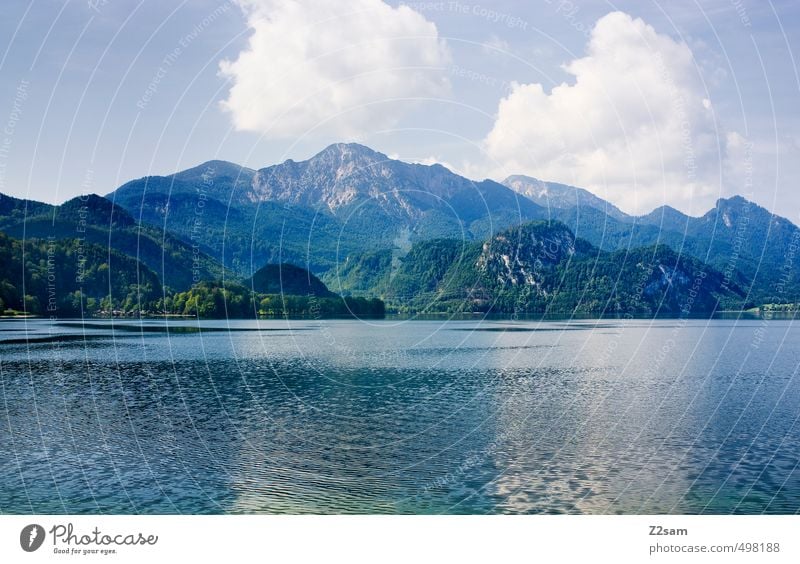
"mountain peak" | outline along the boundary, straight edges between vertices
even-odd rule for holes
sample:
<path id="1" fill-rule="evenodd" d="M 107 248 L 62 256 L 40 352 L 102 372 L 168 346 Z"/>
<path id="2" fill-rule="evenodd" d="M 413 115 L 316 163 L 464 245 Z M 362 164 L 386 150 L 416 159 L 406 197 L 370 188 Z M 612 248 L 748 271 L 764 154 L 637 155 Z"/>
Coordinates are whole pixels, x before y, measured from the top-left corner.
<path id="1" fill-rule="evenodd" d="M 791 224 L 789 221 L 771 212 L 765 208 L 739 195 L 736 195 L 728 198 L 719 198 L 716 203 L 714 208 L 708 211 L 703 217 L 706 222 L 714 223 L 721 221 L 728 229 L 738 229 L 740 226 L 750 224 L 754 221 L 768 222 L 773 221 L 778 223 L 783 222 Z"/>
<path id="2" fill-rule="evenodd" d="M 331 297 L 335 296 L 320 279 L 304 268 L 288 263 L 280 264 L 267 264 L 253 274 L 249 281 L 250 285 L 255 292 L 266 294 L 294 295 L 303 296 Z"/>
<path id="3" fill-rule="evenodd" d="M 135 220 L 127 210 L 107 198 L 94 194 L 88 194 L 70 199 L 57 208 L 57 213 L 62 220 L 70 219 L 78 225 L 92 225 L 107 226 L 115 225 L 120 227 L 131 226 L 135 224 Z"/>
<path id="4" fill-rule="evenodd" d="M 339 158 L 343 161 L 354 159 L 385 160 L 390 160 L 387 156 L 364 145 L 353 142 L 348 143 L 335 143 L 330 145 L 312 157 L 310 161 L 321 159 Z"/>
<path id="5" fill-rule="evenodd" d="M 730 207 L 755 206 L 760 208 L 762 206 L 758 206 L 754 203 L 740 195 L 735 195 L 728 198 L 720 198 L 715 202 L 715 208 Z"/>
<path id="6" fill-rule="evenodd" d="M 507 177 L 502 183 L 508 183 L 518 181 L 528 181 L 534 183 L 539 183 L 544 184 L 544 181 L 534 177 L 527 175 L 519 174 L 515 174 Z"/>
<path id="7" fill-rule="evenodd" d="M 661 205 L 653 210 L 644 216 L 667 216 L 671 217 L 680 216 L 687 216 L 684 213 L 671 206 L 667 205 Z"/>
<path id="8" fill-rule="evenodd" d="M 172 176 L 179 180 L 190 182 L 209 178 L 211 179 L 221 177 L 238 178 L 248 183 L 256 171 L 232 162 L 221 160 L 210 160 L 193 167 L 176 173 Z"/>
<path id="9" fill-rule="evenodd" d="M 644 225 L 651 225 L 662 229 L 679 233 L 684 233 L 688 227 L 691 218 L 682 212 L 668 205 L 662 205 L 647 214 L 636 217 L 636 223 Z"/>

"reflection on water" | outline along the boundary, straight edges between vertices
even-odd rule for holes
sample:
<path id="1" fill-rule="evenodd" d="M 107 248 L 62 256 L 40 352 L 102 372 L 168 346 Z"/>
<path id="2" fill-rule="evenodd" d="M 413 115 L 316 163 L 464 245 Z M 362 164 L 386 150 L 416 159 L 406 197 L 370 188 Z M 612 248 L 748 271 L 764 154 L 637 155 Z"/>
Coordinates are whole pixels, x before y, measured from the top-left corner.
<path id="1" fill-rule="evenodd" d="M 800 361 L 799 330 L 790 320 L 605 321 L 402 320 L 356 321 L 132 321 L 51 322 L 43 320 L 0 321 L 0 513 L 796 513 L 800 507 L 800 388 L 795 374 Z"/>

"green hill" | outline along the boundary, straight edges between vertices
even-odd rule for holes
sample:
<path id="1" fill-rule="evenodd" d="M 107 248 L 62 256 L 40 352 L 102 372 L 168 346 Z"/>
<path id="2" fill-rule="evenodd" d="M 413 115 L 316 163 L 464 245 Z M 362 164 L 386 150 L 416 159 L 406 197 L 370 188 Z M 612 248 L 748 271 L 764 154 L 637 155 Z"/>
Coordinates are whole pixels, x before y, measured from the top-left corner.
<path id="1" fill-rule="evenodd" d="M 58 207 L 21 200 L 1 220 L 3 233 L 18 239 L 29 238 L 68 240 L 82 238 L 88 243 L 106 247 L 139 260 L 156 273 L 165 286 L 177 290 L 184 290 L 202 280 L 213 280 L 223 277 L 223 267 L 200 249 L 175 237 L 170 233 L 146 224 L 139 225 L 129 213 L 105 198 L 93 195 L 71 199 Z M 19 212 L 27 205 L 27 215 Z"/>
<path id="2" fill-rule="evenodd" d="M 656 315 L 704 315 L 721 307 L 743 307 L 747 305 L 744 291 L 740 287 L 727 285 L 723 274 L 688 254 L 680 255 L 665 245 L 638 248 L 628 251 L 604 251 L 577 237 L 561 222 L 530 222 L 501 232 L 481 244 L 454 240 L 436 240 L 417 243 L 394 267 L 389 261 L 353 260 L 341 267 L 336 275 L 340 281 L 352 280 L 352 270 L 357 267 L 366 279 L 376 281 L 376 287 L 365 289 L 383 297 L 391 307 L 401 311 L 488 311 L 507 313 L 556 313 Z M 376 271 L 364 273 L 367 264 L 375 265 Z"/>
<path id="3" fill-rule="evenodd" d="M 101 311 L 124 310 L 128 311 L 149 310 L 162 294 L 162 287 L 155 273 L 139 261 L 111 249 L 79 240 L 50 240 L 32 239 L 19 241 L 0 233 L 0 262 L 3 266 L 0 272 L 0 310 L 9 309 L 37 315 L 68 317 Z"/>
<path id="4" fill-rule="evenodd" d="M 258 270 L 248 282 L 253 291 L 262 294 L 276 294 L 300 296 L 332 297 L 336 295 L 328 290 L 324 283 L 309 271 L 297 266 L 287 263 L 281 264 L 268 264 Z"/>

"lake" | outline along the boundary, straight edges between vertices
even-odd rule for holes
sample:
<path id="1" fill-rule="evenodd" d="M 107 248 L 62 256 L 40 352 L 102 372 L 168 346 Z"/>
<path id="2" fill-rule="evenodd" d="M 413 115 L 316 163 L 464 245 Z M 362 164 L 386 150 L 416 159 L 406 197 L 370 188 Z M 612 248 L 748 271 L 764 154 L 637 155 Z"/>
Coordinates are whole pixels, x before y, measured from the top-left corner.
<path id="1" fill-rule="evenodd" d="M 800 326 L 790 320 L 475 320 L 262 320 L 258 321 L 126 320 L 0 320 L 0 513 L 468 513 L 648 514 L 653 513 L 797 513 L 800 508 L 800 381 Z"/>

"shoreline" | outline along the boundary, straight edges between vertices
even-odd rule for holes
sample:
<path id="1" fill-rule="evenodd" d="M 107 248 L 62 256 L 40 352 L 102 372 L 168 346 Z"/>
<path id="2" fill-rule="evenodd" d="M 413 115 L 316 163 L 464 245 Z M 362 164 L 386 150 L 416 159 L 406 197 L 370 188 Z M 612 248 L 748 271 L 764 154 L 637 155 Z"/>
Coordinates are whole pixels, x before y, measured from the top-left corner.
<path id="1" fill-rule="evenodd" d="M 647 315 L 595 314 L 530 313 L 526 314 L 500 313 L 454 313 L 440 312 L 418 313 L 387 313 L 382 316 L 356 315 L 310 316 L 292 316 L 282 315 L 251 317 L 201 317 L 175 314 L 136 316 L 98 316 L 54 318 L 50 316 L 22 315 L 0 316 L 4 320 L 50 320 L 55 322 L 64 321 L 155 321 L 159 320 L 200 321 L 244 321 L 277 320 L 309 321 L 318 320 L 407 320 L 430 321 L 453 320 L 533 321 L 588 321 L 621 320 L 653 321 L 658 320 L 712 320 L 716 319 L 773 320 L 795 320 L 800 312 L 737 310 L 726 310 L 705 314 L 695 314 L 690 316 L 663 314 L 652 316 Z"/>

